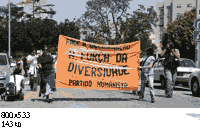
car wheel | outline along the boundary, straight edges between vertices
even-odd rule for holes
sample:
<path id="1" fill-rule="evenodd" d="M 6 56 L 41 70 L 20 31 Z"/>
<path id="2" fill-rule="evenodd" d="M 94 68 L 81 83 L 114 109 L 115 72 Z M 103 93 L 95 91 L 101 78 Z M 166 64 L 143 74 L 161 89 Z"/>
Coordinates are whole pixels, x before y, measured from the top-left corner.
<path id="1" fill-rule="evenodd" d="M 162 77 L 161 80 L 161 87 L 162 89 L 166 89 L 166 81 L 164 77 Z"/>
<path id="2" fill-rule="evenodd" d="M 194 79 L 196 80 L 192 80 L 191 88 L 193 96 L 200 96 L 200 90 L 198 80 Z"/>

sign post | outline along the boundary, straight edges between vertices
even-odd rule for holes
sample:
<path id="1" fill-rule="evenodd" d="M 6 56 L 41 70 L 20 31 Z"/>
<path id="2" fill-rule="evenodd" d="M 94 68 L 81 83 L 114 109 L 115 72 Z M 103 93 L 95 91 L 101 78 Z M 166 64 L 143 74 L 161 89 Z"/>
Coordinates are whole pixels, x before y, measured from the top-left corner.
<path id="1" fill-rule="evenodd" d="M 198 8 L 197 4 L 198 6 L 198 1 L 196 0 L 196 20 L 194 21 L 194 25 L 195 29 L 193 33 L 193 36 L 194 40 L 193 38 L 195 45 L 195 62 L 197 67 L 200 68 L 200 50 L 199 52 L 200 48 L 200 43 L 199 45 L 200 39 L 200 20 L 199 15 Z"/>

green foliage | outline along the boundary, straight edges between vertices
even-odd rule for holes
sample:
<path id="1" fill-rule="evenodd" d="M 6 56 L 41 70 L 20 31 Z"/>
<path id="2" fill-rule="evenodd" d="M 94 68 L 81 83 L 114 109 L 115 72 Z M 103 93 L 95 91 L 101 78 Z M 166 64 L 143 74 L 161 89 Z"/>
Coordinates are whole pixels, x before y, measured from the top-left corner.
<path id="1" fill-rule="evenodd" d="M 111 35 L 110 27 L 109 23 L 113 23 L 115 27 L 116 35 L 117 36 L 119 37 L 120 32 L 119 29 L 118 29 L 124 15 L 125 17 L 126 13 L 126 12 L 129 7 L 130 3 L 128 2 L 133 0 L 92 0 L 88 0 L 86 3 L 86 8 L 87 10 L 85 12 L 76 22 L 77 25 L 82 28 L 87 28 L 92 25 L 94 24 L 91 29 L 95 31 L 98 34 L 95 34 L 95 37 L 92 36 L 87 38 L 94 38 L 93 40 L 101 40 L 102 43 L 107 42 L 110 44 L 111 40 L 112 42 Z M 112 19 L 110 21 L 109 15 L 113 16 L 112 17 Z M 104 33 L 103 35 L 99 32 L 103 32 Z M 90 40 L 86 40 L 89 41 L 91 41 Z"/>
<path id="2" fill-rule="evenodd" d="M 155 11 L 151 5 L 147 10 L 146 10 L 143 5 L 139 5 L 140 9 L 133 11 L 133 14 L 127 14 L 126 12 L 129 7 L 130 3 L 128 3 L 132 0 L 123 0 L 125 1 L 119 0 L 88 0 L 86 4 L 86 11 L 76 22 L 77 25 L 82 28 L 86 28 L 91 27 L 90 29 L 94 31 L 95 31 L 95 36 L 93 35 L 87 35 L 86 37 L 86 41 L 91 42 L 97 43 L 98 42 L 101 44 L 105 44 L 107 41 L 109 45 L 114 45 L 132 42 L 140 40 L 141 42 L 141 48 L 143 52 L 142 54 L 145 54 L 146 49 L 151 45 L 151 40 L 149 39 L 149 35 L 147 31 L 148 30 L 152 30 L 152 26 L 156 26 L 156 22 L 158 21 L 156 12 Z M 115 32 L 115 39 L 111 38 L 111 28 L 108 22 L 113 23 Z M 111 15 L 111 20 L 109 19 L 108 15 Z M 103 34 L 100 33 L 103 32 Z"/>
<path id="3" fill-rule="evenodd" d="M 156 26 L 156 22 L 158 21 L 156 12 L 155 11 L 151 5 L 148 9 L 147 7 L 147 12 L 142 12 L 146 10 L 144 6 L 143 5 L 139 5 L 140 7 L 140 9 L 132 12 L 134 13 L 128 16 L 130 16 L 129 18 L 127 17 L 126 21 L 122 22 L 120 26 L 121 34 L 123 34 L 124 38 L 124 43 L 134 42 L 135 41 L 139 41 L 141 42 L 140 47 L 142 51 L 142 53 L 140 54 L 144 55 L 146 54 L 146 50 L 152 45 L 151 41 L 149 38 L 149 31 L 153 30 L 152 29 L 152 26 Z M 153 45 L 152 47 L 155 49 L 155 48 Z"/>
<path id="4" fill-rule="evenodd" d="M 163 33 L 162 38 L 162 49 L 164 49 L 168 43 L 173 42 L 175 48 L 179 49 L 181 57 L 182 58 L 188 58 L 194 60 L 195 58 L 195 54 L 184 54 L 187 53 L 194 53 L 195 49 L 195 45 L 193 42 L 193 33 L 194 29 L 195 29 L 193 25 L 194 21 L 196 18 L 196 9 L 192 9 L 191 11 L 188 11 L 183 14 L 181 16 L 171 23 L 167 25 L 167 28 L 165 28 L 166 33 Z"/>
<path id="5" fill-rule="evenodd" d="M 10 23 L 11 25 L 11 54 L 13 57 L 20 54 L 25 53 L 30 53 L 34 49 L 43 49 L 45 44 L 46 45 L 50 48 L 56 48 L 58 45 L 58 38 L 60 34 L 67 36 L 69 36 L 75 38 L 80 39 L 80 34 L 79 29 L 75 24 L 74 22 L 65 21 L 64 24 L 62 21 L 59 25 L 55 20 L 49 19 L 44 19 L 38 18 L 26 17 L 26 14 L 21 15 L 23 16 L 19 16 L 21 9 L 21 7 L 18 11 L 16 8 L 16 13 L 12 13 L 12 18 Z M 0 51 L 4 53 L 4 50 L 8 51 L 8 17 L 6 17 L 0 20 Z M 19 22 L 20 17 L 24 17 L 24 19 L 20 21 Z M 7 10 L 5 7 L 5 12 L 7 12 Z"/>

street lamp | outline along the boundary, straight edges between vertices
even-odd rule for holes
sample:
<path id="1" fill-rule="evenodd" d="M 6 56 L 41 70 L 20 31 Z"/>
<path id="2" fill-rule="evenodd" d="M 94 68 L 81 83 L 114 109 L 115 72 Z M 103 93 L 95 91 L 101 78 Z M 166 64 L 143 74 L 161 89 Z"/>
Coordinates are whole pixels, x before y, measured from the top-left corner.
<path id="1" fill-rule="evenodd" d="M 8 0 L 9 4 L 9 24 L 8 28 L 9 28 L 8 41 L 9 45 L 8 43 L 8 56 L 10 57 L 11 56 L 11 52 L 10 41 L 11 37 L 10 32 L 11 34 L 11 30 L 10 26 L 11 28 L 10 23 L 10 15 L 11 17 L 10 8 L 10 0 Z"/>
<path id="2" fill-rule="evenodd" d="M 9 28 L 8 41 L 9 42 L 8 49 L 8 56 L 10 57 L 11 56 L 10 52 L 11 54 L 10 43 L 10 0 L 8 0 L 9 4 Z"/>

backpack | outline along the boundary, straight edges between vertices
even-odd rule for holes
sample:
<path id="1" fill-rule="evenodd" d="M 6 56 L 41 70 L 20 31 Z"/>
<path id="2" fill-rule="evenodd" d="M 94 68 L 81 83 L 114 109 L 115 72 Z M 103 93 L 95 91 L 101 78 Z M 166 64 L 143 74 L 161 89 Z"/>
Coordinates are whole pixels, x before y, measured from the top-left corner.
<path id="1" fill-rule="evenodd" d="M 144 66 L 145 63 L 149 57 L 148 56 L 145 60 L 140 63 L 140 66 Z"/>
<path id="2" fill-rule="evenodd" d="M 172 70 L 176 70 L 178 66 L 179 67 L 180 66 L 180 62 L 178 59 L 177 61 L 175 57 L 170 55 L 170 51 L 169 50 L 165 52 L 168 52 L 165 54 L 165 58 L 163 64 L 164 68 L 167 69 Z"/>

